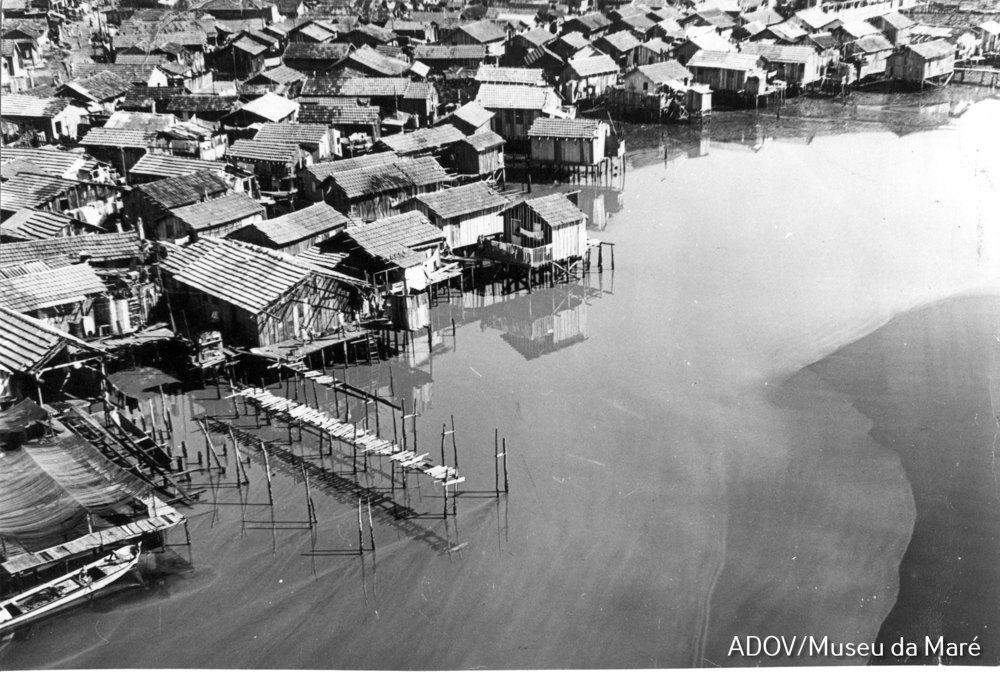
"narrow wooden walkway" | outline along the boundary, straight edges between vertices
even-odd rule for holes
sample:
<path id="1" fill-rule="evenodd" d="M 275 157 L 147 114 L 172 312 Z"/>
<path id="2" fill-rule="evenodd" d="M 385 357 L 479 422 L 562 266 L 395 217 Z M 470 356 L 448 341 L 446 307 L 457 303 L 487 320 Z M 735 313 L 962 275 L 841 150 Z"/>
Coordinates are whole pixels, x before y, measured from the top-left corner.
<path id="1" fill-rule="evenodd" d="M 383 456 L 407 470 L 418 471 L 431 477 L 436 482 L 442 482 L 445 487 L 464 482 L 464 477 L 459 477 L 456 469 L 445 465 L 435 465 L 428 457 L 430 453 L 418 455 L 392 441 L 382 439 L 360 426 L 342 421 L 334 416 L 293 400 L 275 395 L 268 390 L 255 387 L 249 387 L 236 392 L 231 396 L 241 396 L 269 414 L 283 420 L 308 426 L 355 448 L 363 454 Z"/>

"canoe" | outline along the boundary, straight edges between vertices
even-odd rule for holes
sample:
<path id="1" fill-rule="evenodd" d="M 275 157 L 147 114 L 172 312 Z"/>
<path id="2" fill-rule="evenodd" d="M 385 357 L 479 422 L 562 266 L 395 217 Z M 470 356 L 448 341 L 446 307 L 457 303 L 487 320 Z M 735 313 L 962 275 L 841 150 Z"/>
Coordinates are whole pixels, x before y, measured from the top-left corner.
<path id="1" fill-rule="evenodd" d="M 87 598 L 120 578 L 137 564 L 140 551 L 139 544 L 120 548 L 100 559 L 18 595 L 0 602 L 0 632 L 49 614 L 71 603 Z"/>

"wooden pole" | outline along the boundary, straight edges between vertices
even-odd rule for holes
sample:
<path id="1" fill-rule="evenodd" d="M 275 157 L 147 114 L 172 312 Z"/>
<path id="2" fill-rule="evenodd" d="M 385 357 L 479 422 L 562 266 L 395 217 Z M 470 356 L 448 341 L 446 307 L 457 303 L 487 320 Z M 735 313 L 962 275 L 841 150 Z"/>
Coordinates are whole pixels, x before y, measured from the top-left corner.
<path id="1" fill-rule="evenodd" d="M 504 437 L 503 442 L 503 460 L 504 482 L 504 491 L 505 493 L 509 492 L 509 488 L 507 466 L 507 457 L 506 440 Z"/>
<path id="2" fill-rule="evenodd" d="M 230 429 L 230 437 L 234 444 L 235 455 L 237 462 L 237 481 L 239 481 L 240 469 L 242 471 L 245 484 L 249 485 L 250 481 L 246 471 L 246 467 L 243 463 L 242 457 L 239 449 L 239 445 L 231 426 Z"/>
<path id="3" fill-rule="evenodd" d="M 305 463 L 300 465 L 306 490 L 307 510 L 310 528 L 313 527 L 314 522 L 316 522 L 310 485 L 307 473 L 305 467 Z"/>
<path id="4" fill-rule="evenodd" d="M 263 440 L 260 440 L 260 445 L 264 458 L 266 475 L 267 481 L 269 502 L 272 507 L 274 505 L 273 492 L 270 467 L 269 464 L 269 459 L 265 444 Z"/>
<path id="5" fill-rule="evenodd" d="M 364 551 L 363 544 L 363 536 L 362 513 L 362 501 L 360 495 L 358 498 L 358 513 L 359 551 L 359 555 L 363 555 Z"/>
<path id="6" fill-rule="evenodd" d="M 458 459 L 457 442 L 455 436 L 455 430 L 454 417 L 455 416 L 451 415 L 451 430 L 453 449 L 454 463 L 454 467 L 457 472 L 459 465 Z"/>
<path id="7" fill-rule="evenodd" d="M 367 502 L 368 516 L 370 539 L 372 551 L 374 552 L 376 548 L 375 540 L 374 535 L 372 514 L 371 507 L 371 500 L 369 495 Z"/>
<path id="8" fill-rule="evenodd" d="M 499 443 L 498 428 L 495 428 L 495 451 L 494 455 L 495 475 L 495 488 L 496 496 L 499 497 L 499 469 L 498 465 L 499 451 Z"/>

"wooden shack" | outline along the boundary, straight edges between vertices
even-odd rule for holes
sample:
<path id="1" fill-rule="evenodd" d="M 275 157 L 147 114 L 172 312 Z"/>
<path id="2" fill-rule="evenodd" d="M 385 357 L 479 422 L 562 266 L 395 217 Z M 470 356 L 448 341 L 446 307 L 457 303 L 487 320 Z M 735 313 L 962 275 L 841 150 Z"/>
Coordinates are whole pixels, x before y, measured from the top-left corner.
<path id="1" fill-rule="evenodd" d="M 529 132 L 532 162 L 539 165 L 572 166 L 592 166 L 602 162 L 605 158 L 605 144 L 611 129 L 607 123 L 599 120 L 538 118 L 532 126 Z"/>
<path id="2" fill-rule="evenodd" d="M 352 222 L 348 218 L 325 203 L 318 203 L 308 207 L 273 219 L 256 222 L 232 233 L 229 238 L 280 251 L 292 255 L 296 255 L 316 244 L 329 238 Z"/>
<path id="3" fill-rule="evenodd" d="M 602 54 L 595 56 L 570 60 L 559 78 L 561 93 L 565 101 L 574 103 L 582 99 L 595 99 L 601 97 L 607 89 L 615 85 L 619 77 L 620 69 L 618 65 L 610 56 Z"/>
<path id="4" fill-rule="evenodd" d="M 734 52 L 720 52 L 703 50 L 696 53 L 685 65 L 692 73 L 696 82 L 709 85 L 714 91 L 741 92 L 748 89 L 748 80 L 752 77 L 764 78 L 763 59 L 755 54 L 745 54 Z"/>
<path id="5" fill-rule="evenodd" d="M 90 333 L 95 332 L 95 301 L 104 296 L 107 288 L 91 267 L 85 263 L 50 268 L 46 263 L 39 263 L 35 266 L 19 270 L 7 269 L 8 276 L 0 279 L 0 306 L 29 315 L 57 329 L 68 332 L 73 326 L 73 332 L 81 335 L 79 326 Z"/>
<path id="6" fill-rule="evenodd" d="M 541 87 L 517 85 L 484 84 L 480 87 L 476 100 L 479 105 L 495 114 L 491 122 L 493 131 L 504 137 L 507 141 L 527 141 L 528 133 L 535 119 L 557 112 L 561 104 L 559 97 L 550 87 Z"/>
<path id="7" fill-rule="evenodd" d="M 502 254 L 497 256 L 487 254 L 507 262 L 525 266 L 538 267 L 555 262 L 562 263 L 585 256 L 587 248 L 586 225 L 587 217 L 565 194 L 558 193 L 536 198 L 525 198 L 512 204 L 504 213 L 504 240 L 511 258 L 505 261 Z"/>
<path id="8" fill-rule="evenodd" d="M 448 246 L 453 250 L 476 246 L 481 238 L 499 235 L 504 231 L 502 211 L 508 205 L 509 201 L 482 181 L 418 196 L 404 203 L 399 207 L 404 211 L 417 210 L 444 232 Z"/>
<path id="9" fill-rule="evenodd" d="M 480 132 L 467 137 L 453 146 L 451 150 L 451 164 L 456 171 L 465 176 L 483 177 L 492 181 L 502 181 L 505 177 L 504 138 L 487 128 Z"/>
<path id="10" fill-rule="evenodd" d="M 887 58 L 886 76 L 891 79 L 913 82 L 939 81 L 950 77 L 954 72 L 956 56 L 956 46 L 942 39 L 922 43 L 907 45 Z"/>
<path id="11" fill-rule="evenodd" d="M 174 311 L 184 309 L 192 331 L 219 330 L 227 343 L 247 347 L 259 347 L 331 333 L 345 324 L 362 306 L 361 290 L 366 286 L 362 281 L 302 263 L 292 256 L 272 250 L 238 242 L 206 237 L 184 246 L 162 243 L 161 266 L 167 291 L 172 293 Z"/>
<path id="12" fill-rule="evenodd" d="M 189 237 L 206 236 L 224 237 L 250 224 L 262 221 L 265 215 L 265 208 L 241 191 L 170 210 L 168 216 L 158 221 L 149 228 L 150 234 L 157 239 L 177 242 Z"/>

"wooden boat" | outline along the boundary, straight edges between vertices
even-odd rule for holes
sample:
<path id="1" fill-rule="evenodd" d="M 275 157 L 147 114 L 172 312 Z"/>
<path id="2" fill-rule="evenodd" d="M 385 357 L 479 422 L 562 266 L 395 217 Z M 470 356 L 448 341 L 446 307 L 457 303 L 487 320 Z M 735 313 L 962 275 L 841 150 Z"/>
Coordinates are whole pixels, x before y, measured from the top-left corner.
<path id="1" fill-rule="evenodd" d="M 121 547 L 108 555 L 67 574 L 6 600 L 0 601 L 0 631 L 12 628 L 45 615 L 76 601 L 89 597 L 121 577 L 137 564 L 140 551 L 139 545 Z"/>

